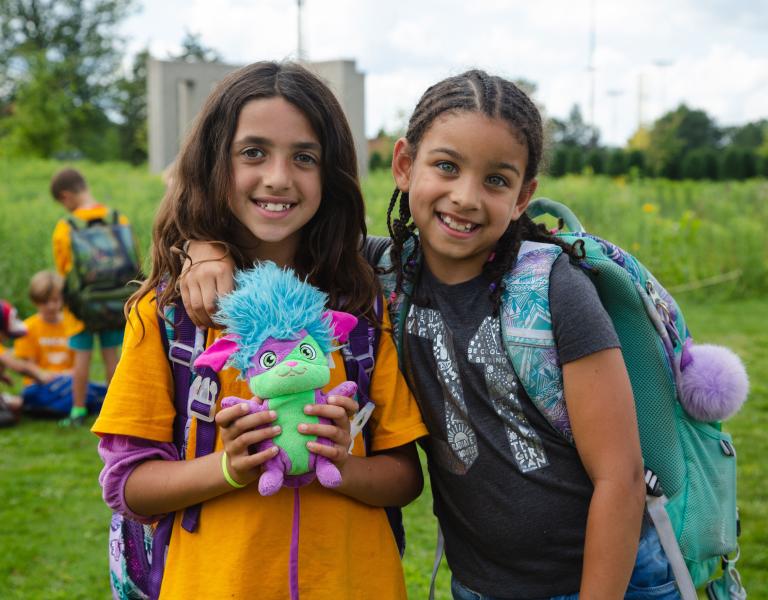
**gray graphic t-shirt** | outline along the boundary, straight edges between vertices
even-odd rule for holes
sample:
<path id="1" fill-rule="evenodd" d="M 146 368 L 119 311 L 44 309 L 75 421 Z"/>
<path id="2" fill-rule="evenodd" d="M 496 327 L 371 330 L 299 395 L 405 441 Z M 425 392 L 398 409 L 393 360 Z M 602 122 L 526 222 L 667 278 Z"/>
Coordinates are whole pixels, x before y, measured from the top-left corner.
<path id="1" fill-rule="evenodd" d="M 425 300 L 424 306 L 411 305 L 405 324 L 405 372 L 420 407 L 430 435 L 425 442 L 435 507 L 446 541 L 446 557 L 454 575 L 466 586 L 492 596 L 515 598 L 543 598 L 579 591 L 585 527 L 592 486 L 575 449 L 562 439 L 532 404 L 514 372 L 502 345 L 498 317 L 493 315 L 487 280 L 482 276 L 457 285 L 444 285 L 424 267 L 415 297 Z M 617 336 L 588 276 L 562 255 L 553 266 L 550 287 L 550 303 L 560 361 L 566 363 L 606 348 L 619 347 Z"/>

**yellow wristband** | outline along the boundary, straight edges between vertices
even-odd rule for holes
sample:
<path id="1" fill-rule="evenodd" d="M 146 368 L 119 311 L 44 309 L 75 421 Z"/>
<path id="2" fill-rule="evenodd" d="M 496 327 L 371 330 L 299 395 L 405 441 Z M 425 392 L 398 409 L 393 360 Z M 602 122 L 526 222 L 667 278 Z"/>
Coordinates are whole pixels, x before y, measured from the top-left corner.
<path id="1" fill-rule="evenodd" d="M 234 480 L 229 473 L 227 467 L 227 455 L 225 451 L 222 454 L 221 466 L 224 477 L 228 484 L 234 488 L 239 489 L 246 487 L 245 484 L 241 484 Z"/>

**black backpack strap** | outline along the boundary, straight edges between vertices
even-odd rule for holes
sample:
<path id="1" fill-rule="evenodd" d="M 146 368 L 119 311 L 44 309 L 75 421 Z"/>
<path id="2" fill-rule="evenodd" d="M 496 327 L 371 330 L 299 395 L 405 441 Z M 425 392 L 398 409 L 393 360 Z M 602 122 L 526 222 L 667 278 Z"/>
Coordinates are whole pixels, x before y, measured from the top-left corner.
<path id="1" fill-rule="evenodd" d="M 364 317 L 360 316 L 357 324 L 348 337 L 348 345 L 342 350 L 347 377 L 358 384 L 357 398 L 360 411 L 370 402 L 370 385 L 381 335 L 381 325 L 383 321 L 384 305 L 383 296 L 377 295 L 374 306 L 374 313 L 377 323 L 372 323 Z M 402 558 L 405 550 L 405 535 L 401 509 L 397 507 L 385 507 L 386 513 L 399 551 Z M 372 440 L 369 422 L 364 427 L 362 431 L 366 455 L 370 455 Z"/>
<path id="2" fill-rule="evenodd" d="M 79 231 L 81 228 L 81 224 L 85 223 L 87 227 L 87 223 L 86 223 L 79 219 L 77 219 L 73 216 L 69 215 L 66 219 L 66 221 L 72 230 Z M 80 221 L 80 224 L 77 222 Z"/>
<path id="3" fill-rule="evenodd" d="M 173 308 L 173 335 L 170 339 L 166 321 L 159 316 L 161 336 L 172 369 L 174 382 L 174 405 L 176 414 L 174 422 L 174 442 L 179 452 L 180 459 L 184 459 L 187 451 L 186 445 L 191 418 L 195 417 L 197 421 L 195 457 L 205 456 L 213 452 L 216 438 L 216 428 L 214 419 L 220 388 L 218 374 L 208 366 L 196 372 L 192 365 L 205 346 L 205 331 L 197 329 L 189 317 L 181 301 L 177 301 Z M 201 507 L 201 503 L 185 509 L 181 525 L 191 533 L 197 529 Z"/>

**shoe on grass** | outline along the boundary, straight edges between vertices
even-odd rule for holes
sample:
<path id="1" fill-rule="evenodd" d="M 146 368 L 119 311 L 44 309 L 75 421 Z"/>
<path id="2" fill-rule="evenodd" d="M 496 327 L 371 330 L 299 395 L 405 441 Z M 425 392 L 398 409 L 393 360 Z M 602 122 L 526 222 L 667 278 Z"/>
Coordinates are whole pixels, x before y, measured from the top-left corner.
<path id="1" fill-rule="evenodd" d="M 74 427 L 82 427 L 85 422 L 85 418 L 87 414 L 87 407 L 72 407 L 69 416 L 58 421 L 59 427 L 67 428 Z"/>

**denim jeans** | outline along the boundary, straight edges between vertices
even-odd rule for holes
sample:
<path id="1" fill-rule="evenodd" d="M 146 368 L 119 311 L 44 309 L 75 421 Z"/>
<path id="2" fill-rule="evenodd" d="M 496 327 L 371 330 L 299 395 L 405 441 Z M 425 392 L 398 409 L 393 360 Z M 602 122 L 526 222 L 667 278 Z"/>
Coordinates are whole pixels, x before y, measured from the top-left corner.
<path id="1" fill-rule="evenodd" d="M 646 517 L 644 522 L 635 565 L 625 596 L 625 600 L 681 600 L 675 584 L 673 575 L 655 529 Z M 454 600 L 505 600 L 499 597 L 486 595 L 473 591 L 462 584 L 453 576 L 451 582 L 451 589 Z M 578 593 L 572 593 L 551 598 L 550 600 L 578 600 Z"/>

